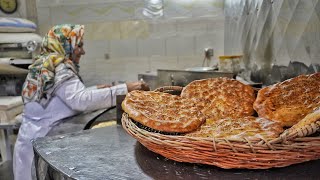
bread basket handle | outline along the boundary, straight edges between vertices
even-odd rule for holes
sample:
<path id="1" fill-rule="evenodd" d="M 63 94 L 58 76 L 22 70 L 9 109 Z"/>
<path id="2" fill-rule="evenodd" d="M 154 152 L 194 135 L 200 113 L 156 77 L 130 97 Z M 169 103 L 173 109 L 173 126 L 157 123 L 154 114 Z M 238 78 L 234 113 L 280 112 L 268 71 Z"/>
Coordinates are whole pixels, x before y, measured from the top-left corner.
<path id="1" fill-rule="evenodd" d="M 286 130 L 277 138 L 271 141 L 271 143 L 275 143 L 283 141 L 290 140 L 301 137 L 304 137 L 313 134 L 318 131 L 319 131 L 320 127 L 320 106 L 318 109 L 309 114 L 304 118 L 301 120 L 296 124 L 290 128 Z"/>
<path id="2" fill-rule="evenodd" d="M 178 86 L 162 86 L 164 87 L 160 87 L 154 90 L 154 91 L 159 92 L 165 92 L 176 91 L 180 91 L 181 92 L 183 88 L 184 87 Z"/>

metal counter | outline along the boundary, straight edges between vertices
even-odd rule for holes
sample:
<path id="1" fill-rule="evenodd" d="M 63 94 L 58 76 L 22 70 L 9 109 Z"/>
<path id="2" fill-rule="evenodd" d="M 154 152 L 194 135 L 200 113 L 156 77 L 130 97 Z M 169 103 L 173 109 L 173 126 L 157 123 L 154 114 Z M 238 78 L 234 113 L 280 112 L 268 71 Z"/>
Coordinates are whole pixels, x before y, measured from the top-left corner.
<path id="1" fill-rule="evenodd" d="M 94 111 L 86 112 L 70 117 L 63 119 L 53 126 L 46 136 L 53 136 L 68 133 L 75 132 L 86 129 L 89 129 L 93 123 L 98 122 L 98 118 L 103 116 L 104 120 L 115 120 L 116 118 L 116 114 L 115 107 L 113 107 L 106 109 L 102 109 Z"/>
<path id="2" fill-rule="evenodd" d="M 139 80 L 143 80 L 150 86 L 151 90 L 153 90 L 159 87 L 166 86 L 181 86 L 183 87 L 195 80 L 197 80 L 211 78 L 223 77 L 234 78 L 236 74 L 229 72 L 214 71 L 212 70 L 203 71 L 197 70 L 199 71 L 191 70 L 179 70 L 161 69 L 157 69 L 157 72 L 153 72 L 141 74 L 138 74 L 138 78 Z"/>
<path id="3" fill-rule="evenodd" d="M 211 78 L 224 77 L 232 78 L 236 75 L 235 74 L 230 72 L 212 71 L 204 71 L 202 72 L 196 71 L 178 70 L 158 69 L 157 72 L 158 79 L 157 81 L 157 85 L 158 87 L 165 86 L 185 86 L 191 82 L 195 80 Z"/>
<path id="4" fill-rule="evenodd" d="M 213 166 L 194 164 L 176 162 L 165 158 L 148 150 L 133 138 L 126 133 L 121 126 L 110 126 L 110 127 L 88 130 L 63 135 L 48 137 L 44 137 L 33 141 L 35 153 L 35 162 L 37 171 L 38 179 L 83 179 L 87 180 L 94 179 L 181 179 L 277 179 L 319 179 L 320 175 L 319 166 L 320 168 L 320 160 L 307 162 L 300 164 L 292 165 L 288 167 L 265 170 L 232 169 L 228 170 Z"/>

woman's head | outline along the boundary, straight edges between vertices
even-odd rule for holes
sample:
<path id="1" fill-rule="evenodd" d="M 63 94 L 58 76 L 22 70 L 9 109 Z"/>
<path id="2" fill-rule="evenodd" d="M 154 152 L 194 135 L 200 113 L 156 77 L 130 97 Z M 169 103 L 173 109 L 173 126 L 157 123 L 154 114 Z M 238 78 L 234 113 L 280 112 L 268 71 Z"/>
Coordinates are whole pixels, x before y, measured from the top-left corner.
<path id="1" fill-rule="evenodd" d="M 81 55 L 85 54 L 85 53 L 82 47 L 83 43 L 84 25 L 79 25 L 64 24 L 58 25 L 50 29 L 48 33 L 44 36 L 41 48 L 41 52 L 40 56 L 36 57 L 34 62 L 29 67 L 29 72 L 27 76 L 26 80 L 23 86 L 22 92 L 23 100 L 25 103 L 33 101 L 37 101 L 43 105 L 47 104 L 52 96 L 53 90 L 70 77 L 74 77 L 76 74 L 80 79 L 78 65 Z M 59 71 L 62 73 L 56 73 L 56 69 L 59 65 L 61 69 L 68 69 L 65 71 Z"/>
<path id="2" fill-rule="evenodd" d="M 44 36 L 41 49 L 41 54 L 52 53 L 56 53 L 65 57 L 71 60 L 78 65 L 81 55 L 84 55 L 85 53 L 83 49 L 83 43 L 84 27 L 83 25 L 61 24 L 62 25 L 57 25 L 51 28 L 48 33 Z"/>

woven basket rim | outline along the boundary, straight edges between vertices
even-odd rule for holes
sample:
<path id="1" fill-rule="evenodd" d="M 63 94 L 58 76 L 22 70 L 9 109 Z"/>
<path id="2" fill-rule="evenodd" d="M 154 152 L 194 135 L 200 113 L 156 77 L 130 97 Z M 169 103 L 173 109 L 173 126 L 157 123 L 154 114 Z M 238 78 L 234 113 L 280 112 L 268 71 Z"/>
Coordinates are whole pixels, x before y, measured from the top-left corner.
<path id="1" fill-rule="evenodd" d="M 226 169 L 236 168 L 257 169 L 266 169 L 276 167 L 283 167 L 320 158 L 320 137 L 297 137 L 288 141 L 279 141 L 275 142 L 265 141 L 258 141 L 254 142 L 250 141 L 244 142 L 202 138 L 189 137 L 177 135 L 167 135 L 151 132 L 138 127 L 125 112 L 122 117 L 122 125 L 126 132 L 148 149 L 167 158 L 180 162 L 197 163 L 217 166 Z"/>
<path id="2" fill-rule="evenodd" d="M 320 122 L 318 121 L 309 125 L 306 125 L 302 128 L 298 129 L 298 130 L 291 133 L 287 133 L 289 129 L 286 130 L 281 134 L 278 137 L 270 139 L 257 138 L 253 139 L 246 139 L 240 140 L 225 138 L 200 137 L 193 137 L 181 135 L 169 135 L 156 132 L 151 132 L 138 127 L 135 123 L 132 122 L 135 121 L 131 118 L 129 116 L 126 112 L 124 112 L 122 118 L 123 124 L 129 121 L 131 121 L 133 125 L 132 126 L 142 133 L 151 136 L 161 137 L 163 139 L 167 139 L 184 141 L 188 141 L 192 142 L 197 141 L 202 141 L 219 143 L 222 142 L 235 143 L 242 144 L 244 143 L 255 144 L 259 145 L 266 144 L 270 145 L 275 144 L 288 144 L 289 141 L 296 140 L 300 142 L 301 138 L 308 139 L 319 139 L 320 142 L 320 136 L 316 137 L 305 137 L 311 133 L 306 134 L 302 134 L 307 130 L 311 131 L 310 130 L 311 127 L 318 127 L 315 129 L 313 129 L 313 133 L 320 129 Z"/>

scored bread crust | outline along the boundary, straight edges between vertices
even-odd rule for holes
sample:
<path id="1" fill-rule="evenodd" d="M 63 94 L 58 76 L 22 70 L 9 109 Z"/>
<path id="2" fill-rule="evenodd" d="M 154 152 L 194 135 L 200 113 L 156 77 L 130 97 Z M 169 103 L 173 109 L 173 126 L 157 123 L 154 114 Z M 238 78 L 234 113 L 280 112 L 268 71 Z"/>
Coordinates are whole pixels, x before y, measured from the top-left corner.
<path id="1" fill-rule="evenodd" d="M 245 138 L 249 140 L 259 138 L 270 139 L 275 138 L 279 136 L 279 134 L 283 132 L 282 126 L 278 123 L 264 118 L 249 116 L 245 117 L 231 118 L 226 118 L 208 122 L 200 127 L 199 129 L 193 132 L 184 134 L 189 137 L 216 138 L 223 138 L 231 140 L 237 140 L 241 141 Z"/>
<path id="2" fill-rule="evenodd" d="M 122 107 L 125 112 L 128 113 L 129 117 L 140 123 L 145 126 L 149 127 L 155 130 L 164 131 L 162 132 L 183 133 L 193 131 L 197 129 L 205 120 L 205 116 L 201 113 L 199 108 L 189 99 L 184 99 L 178 96 L 160 92 L 146 91 L 133 91 L 128 93 L 126 97 L 122 103 Z"/>
<path id="3" fill-rule="evenodd" d="M 317 109 L 311 113 L 306 116 L 296 124 L 294 125 L 289 129 L 288 130 L 289 133 L 293 133 L 292 132 L 300 130 L 308 125 L 310 125 L 318 121 L 319 119 L 320 121 L 320 108 Z M 307 128 L 308 131 L 310 131 L 310 128 Z"/>
<path id="4" fill-rule="evenodd" d="M 254 114 L 253 103 L 255 100 L 255 93 L 253 88 L 238 81 L 233 79 L 219 77 L 221 78 L 212 78 L 194 81 L 189 84 L 183 89 L 181 93 L 181 97 L 192 99 L 196 104 L 202 108 L 202 113 L 206 115 L 206 117 L 215 120 L 228 117 L 234 117 L 232 118 L 249 116 Z"/>
<path id="5" fill-rule="evenodd" d="M 320 106 L 320 73 L 317 73 L 309 75 L 301 75 L 297 77 L 263 88 L 258 91 L 257 99 L 254 103 L 254 108 L 257 112 L 259 116 L 276 121 L 280 123 L 284 126 L 291 126 L 295 124 L 315 109 Z"/>

